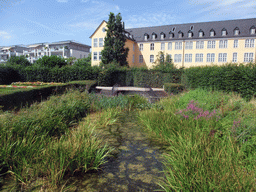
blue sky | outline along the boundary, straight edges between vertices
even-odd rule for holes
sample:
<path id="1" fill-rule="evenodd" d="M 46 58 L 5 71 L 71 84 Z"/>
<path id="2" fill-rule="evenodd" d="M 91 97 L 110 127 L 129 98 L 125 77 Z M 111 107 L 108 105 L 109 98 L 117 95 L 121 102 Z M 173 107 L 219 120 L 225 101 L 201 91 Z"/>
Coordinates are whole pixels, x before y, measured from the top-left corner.
<path id="1" fill-rule="evenodd" d="M 91 46 L 91 40 L 89 37 L 103 20 L 108 20 L 108 16 L 111 11 L 116 14 L 120 12 L 126 28 L 154 26 L 186 23 L 212 21 L 227 20 L 235 19 L 252 18 L 256 18 L 256 1 L 254 0 L 172 0 L 126 0 L 128 1 L 120 0 L 0 0 L 0 46 L 15 45 L 26 45 L 35 43 L 50 42 L 69 40 L 74 40 Z"/>

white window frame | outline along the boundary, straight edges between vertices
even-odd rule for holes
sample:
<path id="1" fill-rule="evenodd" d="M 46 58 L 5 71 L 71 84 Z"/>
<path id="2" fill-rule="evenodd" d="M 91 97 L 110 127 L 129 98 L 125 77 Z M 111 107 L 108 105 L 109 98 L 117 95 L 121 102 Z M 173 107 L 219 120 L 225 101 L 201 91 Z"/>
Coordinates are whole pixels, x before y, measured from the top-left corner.
<path id="1" fill-rule="evenodd" d="M 99 61 L 101 61 L 102 56 L 100 51 L 99 53 Z"/>
<path id="2" fill-rule="evenodd" d="M 218 58 L 218 62 L 227 62 L 227 53 L 219 53 Z"/>
<path id="3" fill-rule="evenodd" d="M 245 42 L 245 48 L 253 48 L 254 46 L 254 39 L 246 39 Z"/>
<path id="4" fill-rule="evenodd" d="M 164 34 L 161 34 L 161 40 L 165 39 L 164 38 Z"/>
<path id="5" fill-rule="evenodd" d="M 172 55 L 171 54 L 167 54 L 169 55 L 169 59 L 171 60 L 172 59 Z M 170 61 L 169 61 L 169 62 L 170 62 Z"/>
<path id="6" fill-rule="evenodd" d="M 143 51 L 143 44 L 140 44 L 139 50 L 142 51 Z"/>
<path id="7" fill-rule="evenodd" d="M 152 40 L 155 40 L 156 39 L 156 35 L 154 33 L 152 36 Z"/>
<path id="8" fill-rule="evenodd" d="M 172 42 L 168 42 L 168 50 L 172 50 Z"/>
<path id="9" fill-rule="evenodd" d="M 238 48 L 238 39 L 235 39 L 234 41 L 233 48 Z"/>
<path id="10" fill-rule="evenodd" d="M 207 53 L 207 58 L 206 62 L 211 62 L 211 63 L 215 62 L 215 53 Z"/>
<path id="11" fill-rule="evenodd" d="M 165 50 L 165 43 L 161 43 L 161 50 Z"/>
<path id="12" fill-rule="evenodd" d="M 192 62 L 192 54 L 185 54 L 185 62 Z"/>
<path id="13" fill-rule="evenodd" d="M 139 63 L 143 63 L 143 55 L 139 55 Z"/>
<path id="14" fill-rule="evenodd" d="M 185 44 L 185 49 L 193 49 L 193 41 L 186 41 Z"/>
<path id="15" fill-rule="evenodd" d="M 176 63 L 180 63 L 182 59 L 181 57 L 183 56 L 180 54 L 175 54 L 174 57 L 174 62 Z"/>
<path id="16" fill-rule="evenodd" d="M 201 32 L 203 31 L 199 32 L 199 37 L 203 37 L 203 32 Z"/>
<path id="17" fill-rule="evenodd" d="M 97 61 L 98 57 L 98 52 L 93 52 L 93 60 L 96 61 Z"/>
<path id="18" fill-rule="evenodd" d="M 96 47 L 98 47 L 98 38 L 94 38 L 93 42 L 93 46 Z"/>
<path id="19" fill-rule="evenodd" d="M 226 30 L 222 30 L 222 34 L 221 32 L 222 36 L 226 36 L 227 35 L 227 31 Z"/>
<path id="20" fill-rule="evenodd" d="M 251 53 L 244 53 L 244 62 L 253 62 L 254 61 L 253 57 L 254 59 L 254 55 L 251 51 Z"/>
<path id="21" fill-rule="evenodd" d="M 214 31 L 210 31 L 210 37 L 214 37 Z"/>
<path id="22" fill-rule="evenodd" d="M 232 62 L 237 62 L 237 52 L 234 52 L 233 55 Z"/>
<path id="23" fill-rule="evenodd" d="M 103 47 L 104 45 L 104 39 L 103 38 L 99 38 L 99 47 Z"/>
<path id="24" fill-rule="evenodd" d="M 250 32 L 251 35 L 254 35 L 256 32 L 255 28 L 252 28 Z"/>
<path id="25" fill-rule="evenodd" d="M 219 43 L 219 48 L 228 48 L 228 40 L 220 40 Z"/>
<path id="26" fill-rule="evenodd" d="M 195 62 L 203 62 L 203 53 L 197 53 L 195 58 Z"/>
<path id="27" fill-rule="evenodd" d="M 216 40 L 209 40 L 207 43 L 207 48 L 210 49 L 215 49 L 216 42 L 214 41 Z"/>
<path id="28" fill-rule="evenodd" d="M 196 41 L 196 49 L 204 49 L 204 41 Z"/>
<path id="29" fill-rule="evenodd" d="M 150 55 L 150 63 L 153 63 L 154 61 L 154 55 Z"/>
<path id="30" fill-rule="evenodd" d="M 188 38 L 192 38 L 192 32 L 189 32 L 188 34 Z"/>
<path id="31" fill-rule="evenodd" d="M 149 40 L 148 39 L 148 35 L 145 35 L 144 38 L 145 41 Z"/>
<path id="32" fill-rule="evenodd" d="M 154 49 L 154 43 L 151 43 L 150 46 L 150 50 L 153 51 Z"/>
<path id="33" fill-rule="evenodd" d="M 235 36 L 239 35 L 239 30 L 234 30 L 234 34 Z"/>
<path id="34" fill-rule="evenodd" d="M 176 42 L 175 43 L 175 50 L 181 50 L 182 48 L 182 42 L 180 41 Z"/>

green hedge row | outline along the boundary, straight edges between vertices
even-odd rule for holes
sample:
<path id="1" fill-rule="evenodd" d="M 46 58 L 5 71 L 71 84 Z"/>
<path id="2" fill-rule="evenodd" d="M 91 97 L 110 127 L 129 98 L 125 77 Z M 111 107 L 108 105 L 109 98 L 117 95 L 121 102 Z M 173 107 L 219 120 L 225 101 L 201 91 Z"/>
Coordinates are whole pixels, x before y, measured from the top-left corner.
<path id="1" fill-rule="evenodd" d="M 116 84 L 122 85 L 125 86 L 133 86 L 142 87 L 146 86 L 155 87 L 163 87 L 164 83 L 179 83 L 181 80 L 182 70 L 180 69 L 174 69 L 171 71 L 167 73 L 168 72 L 163 72 L 159 70 L 151 70 L 140 68 L 130 68 L 132 69 L 120 68 L 111 68 L 101 71 L 98 77 L 98 84 L 104 86 L 112 86 Z"/>
<path id="2" fill-rule="evenodd" d="M 177 94 L 183 91 L 184 89 L 185 91 L 185 86 L 183 84 L 175 83 L 165 83 L 164 86 L 164 90 L 169 94 Z"/>
<path id="3" fill-rule="evenodd" d="M 68 83 L 66 83 L 62 85 L 52 86 L 52 85 L 44 87 L 35 88 L 31 90 L 27 90 L 25 89 L 21 91 L 8 94 L 0 96 L 0 106 L 2 110 L 10 110 L 15 108 L 18 109 L 23 106 L 29 105 L 37 101 L 39 102 L 42 100 L 46 99 L 53 94 L 60 94 L 64 93 L 67 89 L 78 89 L 81 91 L 88 90 L 88 91 L 94 86 L 96 86 L 97 81 L 96 81 L 90 80 L 92 81 L 76 81 Z"/>
<path id="4" fill-rule="evenodd" d="M 244 64 L 234 64 L 229 63 L 221 66 L 213 65 L 214 66 L 194 67 L 188 68 L 184 70 L 185 80 L 186 85 L 191 88 L 199 88 L 197 87 L 205 88 L 209 88 L 217 90 L 222 90 L 228 92 L 232 91 L 240 93 L 242 97 L 246 98 L 248 100 L 252 98 L 252 97 L 256 95 L 256 63 Z"/>

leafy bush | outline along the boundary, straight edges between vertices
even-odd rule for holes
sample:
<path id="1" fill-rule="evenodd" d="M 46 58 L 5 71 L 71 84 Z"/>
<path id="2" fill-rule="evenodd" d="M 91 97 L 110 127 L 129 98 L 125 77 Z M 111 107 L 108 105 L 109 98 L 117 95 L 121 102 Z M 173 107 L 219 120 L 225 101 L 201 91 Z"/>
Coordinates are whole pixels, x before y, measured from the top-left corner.
<path id="1" fill-rule="evenodd" d="M 13 67 L 7 66 L 0 66 L 0 83 L 1 85 L 5 85 L 10 84 L 15 81 L 20 81 L 21 79 L 20 75 L 17 70 L 16 71 Z"/>
<path id="2" fill-rule="evenodd" d="M 8 60 L 6 64 L 7 65 L 12 65 L 10 66 L 16 65 L 24 67 L 31 66 L 31 64 L 26 58 L 23 54 L 22 56 L 11 56 Z"/>
<path id="3" fill-rule="evenodd" d="M 57 66 L 58 67 L 62 67 L 68 64 L 65 61 L 65 59 L 54 55 L 51 56 L 43 56 L 43 57 L 38 59 L 34 64 L 35 65 L 37 65 L 41 67 L 48 67 L 52 68 Z"/>
<path id="4" fill-rule="evenodd" d="M 177 94 L 181 92 L 185 89 L 185 86 L 181 84 L 175 83 L 165 83 L 164 85 L 164 89 L 167 93 L 172 94 Z"/>

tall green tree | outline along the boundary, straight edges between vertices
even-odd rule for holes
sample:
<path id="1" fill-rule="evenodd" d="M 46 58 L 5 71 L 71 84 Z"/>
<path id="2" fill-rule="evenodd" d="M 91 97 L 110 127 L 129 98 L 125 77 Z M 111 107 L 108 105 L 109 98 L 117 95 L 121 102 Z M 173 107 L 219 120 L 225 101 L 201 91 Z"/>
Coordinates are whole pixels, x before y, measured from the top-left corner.
<path id="1" fill-rule="evenodd" d="M 124 27 L 122 24 L 122 18 L 120 13 L 118 13 L 115 17 L 114 13 L 110 12 L 109 19 L 107 23 L 107 28 L 106 30 L 107 32 L 104 43 L 104 48 L 101 53 L 102 55 L 102 63 L 104 64 L 117 63 L 121 66 L 128 66 L 127 58 L 129 49 L 124 47 L 125 45 L 126 40 Z"/>

